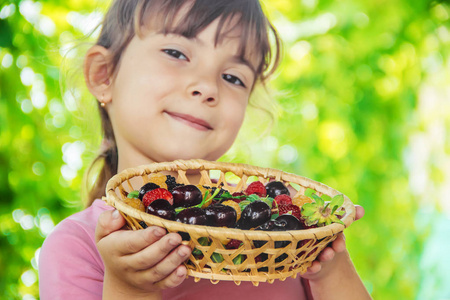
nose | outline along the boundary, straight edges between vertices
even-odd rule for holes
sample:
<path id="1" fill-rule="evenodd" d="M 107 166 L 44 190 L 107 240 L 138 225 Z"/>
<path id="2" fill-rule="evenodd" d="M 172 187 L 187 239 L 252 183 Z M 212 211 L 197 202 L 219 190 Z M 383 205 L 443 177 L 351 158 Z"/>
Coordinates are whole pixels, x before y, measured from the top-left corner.
<path id="1" fill-rule="evenodd" d="M 210 105 L 216 105 L 219 99 L 218 86 L 216 81 L 212 78 L 206 79 L 208 78 L 199 78 L 189 86 L 188 92 L 190 97 L 194 99 L 197 99 Z"/>

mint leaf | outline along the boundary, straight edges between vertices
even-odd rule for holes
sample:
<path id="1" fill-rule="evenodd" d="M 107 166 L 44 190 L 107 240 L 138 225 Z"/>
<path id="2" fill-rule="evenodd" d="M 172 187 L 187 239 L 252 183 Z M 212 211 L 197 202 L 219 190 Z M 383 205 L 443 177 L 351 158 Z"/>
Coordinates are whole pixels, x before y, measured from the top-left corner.
<path id="1" fill-rule="evenodd" d="M 218 253 L 214 252 L 211 256 L 211 259 L 214 260 L 212 261 L 216 263 L 220 263 L 224 260 L 222 255 Z"/>
<path id="2" fill-rule="evenodd" d="M 139 199 L 139 191 L 137 190 L 135 190 L 133 191 L 129 193 L 128 192 L 127 198 L 131 198 L 129 199 L 135 198 Z"/>

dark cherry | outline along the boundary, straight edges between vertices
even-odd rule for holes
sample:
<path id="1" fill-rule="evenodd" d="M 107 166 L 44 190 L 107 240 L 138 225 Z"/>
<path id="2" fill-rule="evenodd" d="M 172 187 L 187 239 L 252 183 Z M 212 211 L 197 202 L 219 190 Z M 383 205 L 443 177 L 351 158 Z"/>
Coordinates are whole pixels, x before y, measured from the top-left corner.
<path id="1" fill-rule="evenodd" d="M 276 218 L 276 221 L 284 225 L 284 230 L 296 230 L 305 229 L 302 222 L 301 222 L 294 216 L 289 214 L 285 214 Z"/>
<path id="2" fill-rule="evenodd" d="M 257 227 L 261 225 L 270 220 L 271 214 L 271 209 L 268 204 L 262 201 L 256 201 L 247 205 L 242 212 L 241 217 L 237 224 L 237 228 L 246 230 L 248 229 Z"/>
<path id="3" fill-rule="evenodd" d="M 143 196 L 149 191 L 154 190 L 152 189 L 160 188 L 160 186 L 154 183 L 150 182 L 145 184 L 140 188 L 139 193 L 139 199 L 142 201 Z"/>
<path id="4" fill-rule="evenodd" d="M 232 207 L 220 204 L 215 204 L 207 207 L 205 210 L 207 221 L 207 226 L 224 227 L 232 227 L 235 225 L 237 217 L 236 211 Z"/>
<path id="5" fill-rule="evenodd" d="M 266 188 L 267 196 L 274 198 L 278 195 L 284 194 L 289 195 L 290 195 L 290 193 L 287 187 L 282 182 L 278 181 L 272 181 L 268 183 L 267 183 L 265 187 Z"/>
<path id="6" fill-rule="evenodd" d="M 172 191 L 173 199 L 173 205 L 175 208 L 178 207 L 188 207 L 196 205 L 201 203 L 202 201 L 202 194 L 198 187 L 194 185 L 182 185 L 184 186 L 179 186 L 175 187 Z"/>
<path id="7" fill-rule="evenodd" d="M 279 222 L 275 220 L 270 220 L 257 227 L 255 230 L 270 231 L 285 231 L 285 223 Z M 255 247 L 259 248 L 263 246 L 263 245 L 267 243 L 267 241 L 256 240 L 253 242 Z M 274 245 L 278 248 L 280 242 L 276 241 Z"/>
<path id="8" fill-rule="evenodd" d="M 169 220 L 175 220 L 175 215 L 176 215 L 175 211 L 173 207 L 167 200 L 163 199 L 157 199 L 150 203 L 150 205 L 146 208 L 146 212 L 153 215 Z"/>
<path id="9" fill-rule="evenodd" d="M 179 222 L 187 224 L 196 225 L 206 225 L 206 215 L 204 210 L 200 208 L 196 207 L 191 207 L 193 208 L 188 208 L 183 210 L 176 215 L 176 221 Z"/>

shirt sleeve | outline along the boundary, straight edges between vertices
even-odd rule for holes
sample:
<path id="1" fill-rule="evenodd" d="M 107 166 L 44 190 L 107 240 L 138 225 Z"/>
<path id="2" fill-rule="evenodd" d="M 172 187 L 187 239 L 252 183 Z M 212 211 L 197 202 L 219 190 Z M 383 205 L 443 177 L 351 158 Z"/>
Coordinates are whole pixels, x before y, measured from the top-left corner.
<path id="1" fill-rule="evenodd" d="M 102 294 L 104 270 L 104 266 L 96 247 L 94 233 L 91 228 L 86 228 L 74 221 L 66 219 L 56 226 L 54 230 L 46 239 L 40 251 L 39 263 L 39 276 L 40 298 L 43 300 L 52 299 L 62 299 L 66 300 L 79 299 L 102 299 Z"/>

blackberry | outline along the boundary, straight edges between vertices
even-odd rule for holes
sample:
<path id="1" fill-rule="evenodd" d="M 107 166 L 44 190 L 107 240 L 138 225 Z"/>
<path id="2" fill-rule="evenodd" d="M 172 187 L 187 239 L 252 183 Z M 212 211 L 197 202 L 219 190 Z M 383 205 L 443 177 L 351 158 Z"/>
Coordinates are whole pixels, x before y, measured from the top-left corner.
<path id="1" fill-rule="evenodd" d="M 184 184 L 181 184 L 177 183 L 175 177 L 174 177 L 170 175 L 166 175 L 167 178 L 165 182 L 167 185 L 169 191 L 172 192 L 175 187 L 181 186 Z"/>

